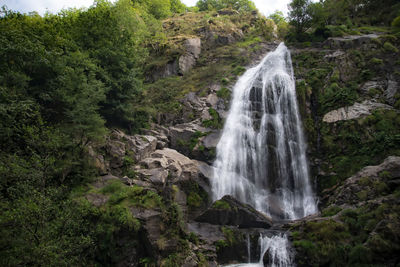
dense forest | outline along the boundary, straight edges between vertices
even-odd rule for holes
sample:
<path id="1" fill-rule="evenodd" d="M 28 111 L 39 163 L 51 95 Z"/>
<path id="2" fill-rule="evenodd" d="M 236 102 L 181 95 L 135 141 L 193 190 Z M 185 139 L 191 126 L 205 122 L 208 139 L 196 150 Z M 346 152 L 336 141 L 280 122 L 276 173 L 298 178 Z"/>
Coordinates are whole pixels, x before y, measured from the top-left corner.
<path id="1" fill-rule="evenodd" d="M 2 7 L 0 21 L 0 266 L 181 266 L 193 244 L 200 247 L 198 237 L 184 229 L 186 215 L 173 196 L 176 185 L 153 190 L 137 185 L 128 187 L 117 181 L 99 189 L 92 185 L 101 174 L 92 155 L 101 152 L 118 129 L 128 135 L 140 135 L 156 129 L 154 125 L 169 126 L 194 120 L 201 115 L 188 110 L 183 100 L 191 92 L 201 97 L 207 97 L 211 84 L 218 83 L 221 88 L 216 94 L 227 107 L 231 96 L 229 89 L 240 75 L 271 45 L 283 40 L 292 47 L 295 75 L 302 79 L 297 81 L 298 98 L 311 156 L 330 161 L 317 167 L 332 173 L 317 183 L 318 194 L 322 197 L 325 190 L 337 185 L 367 165 L 378 164 L 388 156 L 400 156 L 400 89 L 391 97 L 391 112 L 375 113 L 360 125 L 347 121 L 333 129 L 321 122 L 323 114 L 343 106 L 352 105 L 361 97 L 354 88 L 371 78 L 389 72 L 399 81 L 400 3 L 395 0 L 327 0 L 319 2 L 292 0 L 287 18 L 279 10 L 267 17 L 259 13 L 251 0 L 199 0 L 195 7 L 187 7 L 179 0 L 119 0 L 114 3 L 104 0 L 98 0 L 89 9 L 65 9 L 56 14 L 48 13 L 42 16 L 34 12 L 24 14 Z M 394 234 L 387 233 L 373 244 L 382 248 L 371 253 L 362 237 L 377 229 L 363 221 L 380 215 L 367 211 L 347 212 L 344 224 L 319 222 L 320 227 L 309 225 L 295 226 L 294 245 L 301 255 L 299 264 L 319 266 L 362 264 L 385 264 L 385 256 L 394 257 L 390 264 L 399 264 L 399 211 L 398 201 L 391 207 L 386 205 L 376 212 L 388 214 Z M 321 49 L 329 38 L 376 33 L 381 36 L 374 41 L 378 48 L 365 51 L 354 49 L 351 55 L 357 65 L 357 77 L 345 80 L 324 59 L 325 54 L 311 54 L 314 49 Z M 159 247 L 166 247 L 167 240 L 176 238 L 177 245 L 171 251 L 152 254 L 144 243 L 143 222 L 131 212 L 131 206 L 151 209 L 158 206 L 165 227 Z M 197 129 L 188 139 L 174 142 L 168 135 L 171 146 L 187 156 L 212 161 L 216 151 L 197 144 L 207 134 Z M 195 63 L 188 71 L 179 70 L 169 75 L 160 74 L 166 66 L 173 66 L 187 51 L 185 40 L 202 36 L 202 51 L 200 56 L 194 53 Z M 134 165 L 139 163 L 133 154 L 125 153 L 116 173 L 134 180 L 139 177 Z M 203 206 L 203 192 L 196 183 L 184 185 L 188 205 L 195 210 Z M 218 130 L 222 127 L 225 118 L 211 106 L 201 123 L 202 127 Z M 83 196 L 89 192 L 108 195 L 108 203 L 96 206 Z M 210 259 L 198 251 L 194 266 L 208 266 Z M 226 239 L 220 246 L 227 247 L 236 240 L 228 228 L 223 228 Z M 381 184 L 375 184 L 384 195 L 399 194 L 398 187 L 393 192 Z M 339 210 L 331 207 L 324 214 L 335 215 Z M 356 135 L 367 126 L 370 133 Z M 321 241 L 315 241 L 312 231 L 321 237 Z M 370 90 L 369 96 L 382 93 Z"/>

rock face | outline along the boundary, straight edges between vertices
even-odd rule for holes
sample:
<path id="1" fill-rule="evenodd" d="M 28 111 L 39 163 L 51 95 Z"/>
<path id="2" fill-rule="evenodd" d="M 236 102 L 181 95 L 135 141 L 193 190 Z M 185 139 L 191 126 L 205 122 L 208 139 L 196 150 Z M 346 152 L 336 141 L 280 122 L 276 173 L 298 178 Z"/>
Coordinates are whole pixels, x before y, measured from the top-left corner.
<path id="1" fill-rule="evenodd" d="M 191 70 L 194 66 L 201 52 L 201 42 L 200 38 L 191 38 L 193 39 L 189 39 L 185 40 L 184 45 L 186 51 L 185 52 L 178 60 L 179 64 L 179 73 L 183 74 Z"/>
<path id="2" fill-rule="evenodd" d="M 188 123 L 180 124 L 176 125 L 169 128 L 170 132 L 170 137 L 171 147 L 174 148 L 181 147 L 183 143 L 188 143 L 197 131 L 198 132 L 203 133 L 208 131 L 207 129 L 199 125 L 200 124 L 202 123 L 198 122 L 194 122 L 196 121 Z"/>
<path id="3" fill-rule="evenodd" d="M 382 164 L 375 166 L 368 166 L 364 168 L 359 172 L 345 181 L 344 184 L 339 187 L 333 192 L 333 196 L 327 201 L 331 204 L 339 205 L 354 205 L 364 201 L 374 199 L 381 194 L 384 193 L 388 194 L 400 185 L 400 157 L 391 156 L 391 157 L 386 158 Z"/>
<path id="4" fill-rule="evenodd" d="M 359 47 L 365 45 L 376 45 L 372 43 L 372 40 L 377 38 L 380 36 L 376 34 L 368 34 L 366 35 L 353 35 L 342 37 L 333 37 L 329 38 L 325 41 L 324 45 L 329 47 L 332 49 L 347 49 Z"/>
<path id="5" fill-rule="evenodd" d="M 216 201 L 213 205 L 196 219 L 196 221 L 219 225 L 233 225 L 238 226 L 241 228 L 269 228 L 273 225 L 271 219 L 260 213 L 250 206 L 242 203 L 230 196 L 225 196 L 220 200 Z"/>
<path id="6" fill-rule="evenodd" d="M 392 109 L 392 107 L 388 105 L 380 103 L 375 102 L 370 100 L 367 100 L 361 103 L 356 103 L 352 106 L 344 107 L 331 111 L 324 115 L 323 120 L 324 122 L 331 123 L 343 120 L 348 120 L 360 118 L 360 117 L 370 115 L 373 110 L 380 109 Z"/>

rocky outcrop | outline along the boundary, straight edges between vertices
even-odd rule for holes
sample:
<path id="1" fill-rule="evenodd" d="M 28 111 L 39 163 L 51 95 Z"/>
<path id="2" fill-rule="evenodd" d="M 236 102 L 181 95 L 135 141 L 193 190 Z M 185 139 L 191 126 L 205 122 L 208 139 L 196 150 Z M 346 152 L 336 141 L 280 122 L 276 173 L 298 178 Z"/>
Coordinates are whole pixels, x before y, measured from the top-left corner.
<path id="1" fill-rule="evenodd" d="M 371 40 L 378 38 L 380 36 L 376 34 L 368 34 L 366 35 L 352 35 L 341 37 L 333 37 L 329 38 L 325 41 L 323 45 L 327 46 L 331 49 L 347 49 L 356 48 L 362 46 L 366 48 L 376 48 L 376 44 Z"/>
<path id="2" fill-rule="evenodd" d="M 170 137 L 171 147 L 174 148 L 181 148 L 191 141 L 191 140 L 196 133 L 204 133 L 209 131 L 207 128 L 200 126 L 201 122 L 199 121 L 192 121 L 194 122 L 179 124 L 175 125 L 169 128 L 170 133 Z"/>
<path id="3" fill-rule="evenodd" d="M 167 177 L 169 180 L 169 182 L 174 183 L 180 181 L 191 179 L 196 179 L 198 176 L 198 168 L 196 163 L 187 157 L 173 149 L 165 148 L 161 150 L 157 150 L 153 153 L 149 157 L 142 160 L 135 170 L 141 177 L 143 179 L 147 179 L 151 182 L 158 185 L 164 185 L 167 181 Z"/>
<path id="4" fill-rule="evenodd" d="M 385 159 L 384 162 L 379 165 L 366 167 L 353 176 L 345 180 L 345 182 L 331 193 L 328 203 L 338 205 L 356 205 L 363 201 L 365 201 L 377 198 L 382 195 L 386 195 L 396 189 L 400 184 L 400 157 L 391 156 Z"/>
<path id="5" fill-rule="evenodd" d="M 352 106 L 344 107 L 331 111 L 324 115 L 323 120 L 324 122 L 331 123 L 339 121 L 346 120 L 356 119 L 361 117 L 370 115 L 373 110 L 380 109 L 392 109 L 392 107 L 388 105 L 376 102 L 369 100 L 367 100 L 361 103 L 356 103 Z"/>
<path id="6" fill-rule="evenodd" d="M 384 92 L 384 96 L 386 100 L 390 105 L 394 105 L 396 101 L 396 94 L 398 94 L 400 87 L 398 82 L 391 77 L 390 78 L 389 80 L 388 78 L 386 90 Z"/>
<path id="7" fill-rule="evenodd" d="M 199 38 L 192 38 L 184 41 L 184 45 L 185 53 L 181 56 L 180 56 L 178 61 L 179 63 L 179 73 L 183 74 L 191 70 L 194 66 L 201 52 L 201 39 Z"/>
<path id="8" fill-rule="evenodd" d="M 196 221 L 219 225 L 233 225 L 237 226 L 241 228 L 268 228 L 272 226 L 272 222 L 271 219 L 260 213 L 250 206 L 242 203 L 230 196 L 225 196 L 220 200 L 216 201 L 211 207 L 198 217 L 197 216 Z"/>

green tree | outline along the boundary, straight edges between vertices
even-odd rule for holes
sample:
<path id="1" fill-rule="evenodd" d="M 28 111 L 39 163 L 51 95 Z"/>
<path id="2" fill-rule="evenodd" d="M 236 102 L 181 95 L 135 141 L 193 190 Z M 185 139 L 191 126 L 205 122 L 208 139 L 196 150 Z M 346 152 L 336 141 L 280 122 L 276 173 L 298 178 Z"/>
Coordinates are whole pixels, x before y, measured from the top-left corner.
<path id="1" fill-rule="evenodd" d="M 238 11 L 251 11 L 256 10 L 256 8 L 254 4 L 251 0 L 199 0 L 196 5 L 199 9 L 200 11 L 213 10 L 219 10 L 225 8 L 231 8 Z"/>
<path id="2" fill-rule="evenodd" d="M 284 38 L 287 34 L 289 29 L 288 27 L 288 23 L 282 12 L 277 10 L 267 18 L 272 19 L 277 27 L 278 35 L 280 38 Z"/>
<path id="3" fill-rule="evenodd" d="M 296 34 L 298 34 L 298 35 L 303 33 L 311 27 L 312 18 L 310 14 L 310 8 L 309 8 L 311 1 L 309 0 L 293 0 L 289 5 L 289 23 L 293 26 L 294 26 Z"/>

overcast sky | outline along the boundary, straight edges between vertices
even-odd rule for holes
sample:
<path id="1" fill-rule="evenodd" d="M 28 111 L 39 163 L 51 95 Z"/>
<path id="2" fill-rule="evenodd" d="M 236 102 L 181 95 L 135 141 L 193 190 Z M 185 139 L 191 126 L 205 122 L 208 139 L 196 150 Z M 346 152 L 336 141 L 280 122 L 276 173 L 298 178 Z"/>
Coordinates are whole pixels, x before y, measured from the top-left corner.
<path id="1" fill-rule="evenodd" d="M 32 11 L 36 11 L 42 15 L 48 10 L 52 13 L 56 13 L 64 8 L 74 7 L 78 8 L 83 7 L 88 7 L 93 4 L 93 0 L 0 0 L 0 6 L 6 5 L 9 9 L 26 13 Z M 280 10 L 286 13 L 287 11 L 287 5 L 291 0 L 253 0 L 257 7 L 264 15 L 268 15 L 272 13 L 276 10 Z M 197 0 L 180 0 L 189 6 L 193 6 L 196 4 Z"/>

